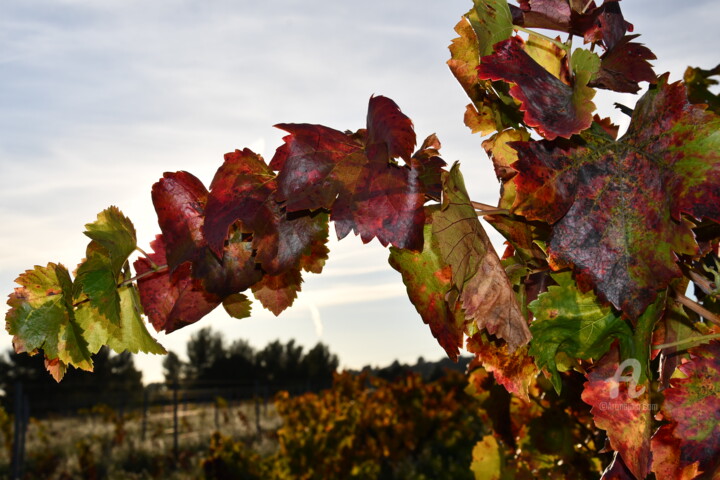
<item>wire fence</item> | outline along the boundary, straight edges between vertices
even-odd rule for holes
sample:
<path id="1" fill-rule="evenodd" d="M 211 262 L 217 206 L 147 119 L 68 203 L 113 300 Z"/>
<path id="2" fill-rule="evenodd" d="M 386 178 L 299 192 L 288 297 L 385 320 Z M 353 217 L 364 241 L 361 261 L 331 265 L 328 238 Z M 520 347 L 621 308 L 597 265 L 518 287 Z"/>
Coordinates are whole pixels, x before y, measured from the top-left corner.
<path id="1" fill-rule="evenodd" d="M 76 394 L 59 402 L 47 395 L 47 388 L 31 385 L 15 384 L 12 394 L 12 417 L 13 429 L 10 466 L 11 480 L 23 479 L 27 445 L 26 438 L 33 418 L 56 418 L 68 419 L 92 416 L 103 416 L 116 426 L 115 435 L 127 435 L 131 418 L 133 427 L 132 434 L 142 442 L 163 437 L 172 437 L 172 454 L 178 458 L 180 441 L 197 440 L 211 429 L 218 431 L 230 429 L 260 438 L 267 427 L 268 408 L 275 393 L 282 390 L 295 394 L 319 390 L 330 386 L 300 382 L 280 385 L 270 383 L 249 385 L 230 381 L 199 381 L 190 384 L 176 383 L 158 383 L 147 385 L 140 391 L 121 390 L 97 392 L 87 391 Z"/>

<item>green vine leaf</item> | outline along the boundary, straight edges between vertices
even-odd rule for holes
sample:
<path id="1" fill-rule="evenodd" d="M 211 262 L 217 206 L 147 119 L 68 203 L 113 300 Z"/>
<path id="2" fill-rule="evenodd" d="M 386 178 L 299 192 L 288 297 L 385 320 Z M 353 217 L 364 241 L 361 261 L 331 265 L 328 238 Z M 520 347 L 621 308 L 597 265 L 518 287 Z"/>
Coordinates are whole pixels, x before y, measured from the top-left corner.
<path id="1" fill-rule="evenodd" d="M 493 50 L 494 45 L 510 37 L 513 32 L 513 26 L 512 17 L 507 0 L 473 0 L 474 8 L 465 16 L 468 18 L 477 38 L 477 42 L 479 46 L 479 53 L 480 57 L 491 54 Z"/>
<path id="2" fill-rule="evenodd" d="M 444 194 L 441 209 L 433 213 L 433 233 L 444 261 L 452 270 L 452 286 L 459 296 L 467 321 L 474 320 L 479 329 L 487 329 L 488 332 L 505 340 L 512 351 L 525 344 L 530 340 L 530 334 L 513 289 L 498 256 L 491 244 L 477 217 L 466 190 L 457 162 L 449 172 L 443 175 L 443 184 Z"/>
<path id="3" fill-rule="evenodd" d="M 445 299 L 452 286 L 451 282 L 452 270 L 445 262 L 436 239 L 433 235 L 432 215 L 439 207 L 426 207 L 426 224 L 424 230 L 424 246 L 421 252 L 391 247 L 390 251 L 389 262 L 394 269 L 401 273 L 403 281 L 407 288 L 408 296 L 425 323 L 429 326 L 432 333 L 451 359 L 457 360 L 463 343 L 465 318 L 458 302 L 453 305 Z"/>
<path id="4" fill-rule="evenodd" d="M 115 351 L 119 353 L 126 351 L 134 353 L 168 354 L 165 349 L 155 338 L 151 336 L 146 327 L 142 317 L 142 309 L 139 295 L 137 289 L 133 286 L 124 286 L 117 290 L 120 296 L 121 316 L 121 326 L 120 330 L 121 334 L 119 337 L 110 336 L 106 344 Z"/>
<path id="5" fill-rule="evenodd" d="M 68 364 L 92 372 L 93 364 L 87 343 L 83 337 L 83 331 L 75 318 L 73 306 L 73 284 L 67 269 L 62 265 L 50 263 L 45 267 L 36 266 L 33 270 L 28 270 L 15 280 L 20 285 L 9 297 L 7 304 L 11 307 L 6 314 L 6 329 L 13 337 L 13 345 L 17 353 L 26 352 L 33 355 L 42 349 L 48 370 L 58 383 L 65 373 Z"/>
<path id="6" fill-rule="evenodd" d="M 599 359 L 608 352 L 612 343 L 615 339 L 619 340 L 625 352 L 631 351 L 633 332 L 624 320 L 609 306 L 603 305 L 592 292 L 581 293 L 569 271 L 551 275 L 557 285 L 551 286 L 528 306 L 536 318 L 529 327 L 533 337 L 529 352 L 535 359 L 538 368 L 545 368 L 549 371 L 552 384 L 557 392 L 561 392 L 562 382 L 555 356 L 562 353 L 570 357 L 586 360 Z"/>
<path id="7" fill-rule="evenodd" d="M 91 305 L 102 315 L 115 325 L 119 326 L 121 322 L 120 298 L 117 291 L 117 286 L 120 282 L 121 272 L 129 257 L 135 250 L 137 246 L 136 235 L 134 227 L 130 220 L 126 217 L 116 207 L 112 206 L 98 214 L 96 221 L 86 225 L 86 235 L 92 239 L 86 250 L 86 258 L 78 267 L 75 283 L 76 292 L 75 299 L 79 300 L 81 296 L 80 291 L 86 295 Z"/>

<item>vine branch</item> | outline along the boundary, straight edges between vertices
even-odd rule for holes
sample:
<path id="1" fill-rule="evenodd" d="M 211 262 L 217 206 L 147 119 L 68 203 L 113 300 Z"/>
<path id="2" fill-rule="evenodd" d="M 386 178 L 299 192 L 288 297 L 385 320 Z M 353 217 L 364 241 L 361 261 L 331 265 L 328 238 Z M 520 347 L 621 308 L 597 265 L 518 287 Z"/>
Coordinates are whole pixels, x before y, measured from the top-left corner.
<path id="1" fill-rule="evenodd" d="M 471 201 L 471 204 L 476 211 L 478 211 L 478 216 L 493 215 L 507 215 L 511 212 L 507 209 L 503 209 L 482 203 L 473 201 Z"/>
<path id="2" fill-rule="evenodd" d="M 712 323 L 720 326 L 720 317 L 714 313 L 708 310 L 704 307 L 681 293 L 675 292 L 674 296 L 676 300 L 689 309 L 694 312 L 701 316 Z"/>
<path id="3" fill-rule="evenodd" d="M 720 334 L 713 334 L 709 335 L 706 335 L 690 337 L 685 339 L 670 343 L 657 345 L 653 345 L 653 349 L 661 350 L 663 349 L 680 346 L 687 344 L 701 343 L 707 341 L 720 338 Z"/>

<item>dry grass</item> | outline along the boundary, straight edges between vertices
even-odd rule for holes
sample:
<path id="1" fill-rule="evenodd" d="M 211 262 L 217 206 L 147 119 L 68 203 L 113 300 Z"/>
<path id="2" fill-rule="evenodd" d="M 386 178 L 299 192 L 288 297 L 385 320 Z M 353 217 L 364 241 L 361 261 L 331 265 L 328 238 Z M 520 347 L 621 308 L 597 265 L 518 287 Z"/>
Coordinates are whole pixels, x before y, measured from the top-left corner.
<path id="1" fill-rule="evenodd" d="M 250 402 L 229 404 L 220 398 L 213 404 L 180 404 L 178 410 L 178 452 L 174 451 L 173 405 L 150 408 L 144 420 L 142 411 L 121 413 L 101 405 L 72 417 L 47 418 L 42 420 L 31 419 L 26 439 L 26 472 L 28 478 L 67 479 L 99 479 L 104 478 L 143 479 L 185 479 L 202 477 L 200 463 L 207 451 L 210 437 L 214 431 L 243 441 L 260 453 L 271 453 L 278 447 L 273 434 L 282 423 L 272 404 Z M 0 453 L 0 473 L 9 472 L 9 448 L 1 448 Z"/>

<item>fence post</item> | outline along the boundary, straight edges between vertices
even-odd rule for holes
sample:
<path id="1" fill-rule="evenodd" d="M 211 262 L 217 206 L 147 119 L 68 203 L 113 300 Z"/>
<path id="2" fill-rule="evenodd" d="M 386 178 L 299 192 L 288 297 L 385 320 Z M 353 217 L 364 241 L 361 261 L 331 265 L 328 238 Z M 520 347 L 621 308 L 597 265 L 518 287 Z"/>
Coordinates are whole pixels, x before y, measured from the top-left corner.
<path id="1" fill-rule="evenodd" d="M 178 461 L 179 457 L 178 434 L 178 391 L 179 387 L 176 381 L 172 386 L 173 392 L 173 451 L 176 462 Z"/>
<path id="2" fill-rule="evenodd" d="M 18 382 L 15 386 L 14 408 L 15 412 L 14 427 L 14 437 L 12 461 L 11 475 L 13 480 L 20 480 L 23 476 L 25 453 L 25 441 L 27 428 L 29 417 L 29 402 L 24 392 L 22 383 Z"/>
<path id="3" fill-rule="evenodd" d="M 141 440 L 144 442 L 146 438 L 147 422 L 148 412 L 149 394 L 149 390 L 148 392 L 149 387 L 143 387 L 143 412 L 141 428 Z"/>
<path id="4" fill-rule="evenodd" d="M 260 418 L 260 406 L 261 400 L 260 398 L 256 396 L 255 399 L 255 408 L 256 426 L 257 438 L 259 439 L 261 436 L 262 432 Z"/>

